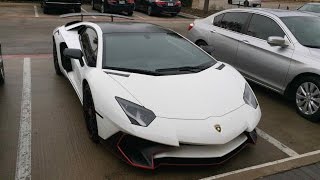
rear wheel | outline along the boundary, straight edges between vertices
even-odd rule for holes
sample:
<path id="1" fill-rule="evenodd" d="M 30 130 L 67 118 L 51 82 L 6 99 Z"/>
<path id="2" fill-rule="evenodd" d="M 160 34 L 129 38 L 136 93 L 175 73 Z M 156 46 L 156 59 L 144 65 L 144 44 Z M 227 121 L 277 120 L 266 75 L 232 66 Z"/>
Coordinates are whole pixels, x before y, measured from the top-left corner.
<path id="1" fill-rule="evenodd" d="M 153 10 L 151 6 L 148 6 L 147 13 L 150 17 L 151 16 L 153 15 Z"/>
<path id="2" fill-rule="evenodd" d="M 49 11 L 47 7 L 44 6 L 43 8 L 43 12 L 44 14 L 48 14 L 48 10 Z"/>
<path id="3" fill-rule="evenodd" d="M 88 85 L 85 85 L 83 92 L 83 108 L 84 116 L 86 124 L 90 139 L 95 143 L 99 143 L 99 139 L 97 123 L 96 119 L 95 108 L 90 88 Z"/>
<path id="4" fill-rule="evenodd" d="M 319 77 L 313 76 L 307 76 L 300 79 L 296 82 L 295 83 L 293 88 L 295 93 L 295 103 L 297 112 L 303 117 L 310 121 L 315 122 L 319 122 L 320 120 L 320 82 Z"/>
<path id="5" fill-rule="evenodd" d="M 1 60 L 0 65 L 0 85 L 4 84 L 5 80 L 5 75 L 3 62 Z"/>
<path id="6" fill-rule="evenodd" d="M 95 10 L 94 4 L 94 0 L 91 1 L 92 9 L 93 10 Z"/>
<path id="7" fill-rule="evenodd" d="M 62 74 L 61 69 L 60 71 L 60 67 L 58 61 L 57 52 L 56 48 L 56 44 L 57 43 L 53 42 L 53 58 L 55 71 L 57 75 L 61 76 Z"/>
<path id="8" fill-rule="evenodd" d="M 208 45 L 205 41 L 201 40 L 199 42 L 198 40 L 195 44 L 201 48 L 204 46 L 207 46 Z"/>
<path id="9" fill-rule="evenodd" d="M 244 2 L 244 7 L 249 7 L 249 2 L 247 0 L 245 1 Z"/>
<path id="10" fill-rule="evenodd" d="M 127 12 L 128 17 L 129 16 L 132 16 L 133 15 L 133 11 L 129 11 L 131 12 Z"/>
<path id="11" fill-rule="evenodd" d="M 177 13 L 171 13 L 172 18 L 173 17 L 177 16 Z"/>
<path id="12" fill-rule="evenodd" d="M 228 0 L 228 4 L 232 4 L 232 0 Z"/>

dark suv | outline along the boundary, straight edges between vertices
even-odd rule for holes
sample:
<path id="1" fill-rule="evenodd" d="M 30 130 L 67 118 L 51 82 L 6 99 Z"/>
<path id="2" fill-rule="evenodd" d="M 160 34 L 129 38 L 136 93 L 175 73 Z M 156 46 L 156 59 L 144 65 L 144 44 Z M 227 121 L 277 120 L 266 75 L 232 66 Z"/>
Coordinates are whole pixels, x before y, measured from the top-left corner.
<path id="1" fill-rule="evenodd" d="M 74 9 L 74 11 L 78 13 L 81 12 L 81 0 L 42 0 L 41 5 L 41 6 L 43 9 L 43 13 L 46 14 L 51 10 L 63 9 L 65 10 Z"/>
<path id="2" fill-rule="evenodd" d="M 164 13 L 171 14 L 171 16 L 175 16 L 180 12 L 181 8 L 181 1 L 177 0 L 135 0 L 136 7 L 135 7 L 137 10 L 146 11 L 149 16 L 156 14 Z"/>
<path id="3" fill-rule="evenodd" d="M 113 13 L 117 13 L 126 12 L 128 16 L 132 16 L 134 10 L 135 4 L 134 5 L 134 0 L 92 0 L 92 9 L 95 10 L 100 10 L 101 13 L 106 13 L 104 12 Z"/>

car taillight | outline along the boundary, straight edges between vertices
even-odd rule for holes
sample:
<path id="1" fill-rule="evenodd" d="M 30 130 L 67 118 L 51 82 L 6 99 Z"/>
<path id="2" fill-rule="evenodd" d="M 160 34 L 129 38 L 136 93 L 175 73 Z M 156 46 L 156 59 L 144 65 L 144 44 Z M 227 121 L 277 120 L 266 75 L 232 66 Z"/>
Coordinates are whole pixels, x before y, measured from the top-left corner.
<path id="1" fill-rule="evenodd" d="M 134 3 L 134 0 L 127 0 L 127 3 L 132 4 Z"/>
<path id="2" fill-rule="evenodd" d="M 177 1 L 176 4 L 176 5 L 181 6 L 181 1 Z"/>
<path id="3" fill-rule="evenodd" d="M 190 23 L 192 24 L 189 24 L 188 31 L 192 29 L 194 25 L 194 23 Z"/>
<path id="4" fill-rule="evenodd" d="M 166 5 L 166 2 L 165 1 L 157 0 L 155 1 L 156 5 L 161 5 L 159 6 Z"/>

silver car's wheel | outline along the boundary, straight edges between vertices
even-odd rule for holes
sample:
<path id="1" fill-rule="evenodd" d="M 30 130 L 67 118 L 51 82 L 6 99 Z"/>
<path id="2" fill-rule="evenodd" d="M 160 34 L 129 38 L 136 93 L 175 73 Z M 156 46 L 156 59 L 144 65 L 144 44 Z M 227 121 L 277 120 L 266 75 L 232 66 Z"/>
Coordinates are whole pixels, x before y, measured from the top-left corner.
<path id="1" fill-rule="evenodd" d="M 306 115 L 312 115 L 316 113 L 319 109 L 320 105 L 320 93 L 319 88 L 318 86 L 311 82 L 305 82 L 298 87 L 296 94 L 296 104 L 301 113 L 302 113 Z"/>

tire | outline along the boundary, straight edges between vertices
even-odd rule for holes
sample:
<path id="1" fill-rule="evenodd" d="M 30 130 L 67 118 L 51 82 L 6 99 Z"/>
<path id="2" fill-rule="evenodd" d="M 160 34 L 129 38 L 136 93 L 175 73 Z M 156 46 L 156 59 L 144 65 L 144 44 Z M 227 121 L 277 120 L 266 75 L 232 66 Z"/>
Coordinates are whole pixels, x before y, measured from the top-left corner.
<path id="1" fill-rule="evenodd" d="M 84 89 L 83 90 L 83 109 L 86 126 L 89 134 L 90 139 L 95 143 L 99 143 L 98 126 L 97 126 L 95 109 L 90 88 L 88 85 L 85 85 Z"/>
<path id="2" fill-rule="evenodd" d="M 133 15 L 133 11 L 129 11 L 131 12 L 127 12 L 128 17 L 129 16 L 132 16 Z"/>
<path id="3" fill-rule="evenodd" d="M 171 13 L 172 18 L 173 17 L 176 17 L 178 13 Z"/>
<path id="4" fill-rule="evenodd" d="M 257 4 L 253 4 L 252 7 L 257 7 L 258 5 Z"/>
<path id="5" fill-rule="evenodd" d="M 81 13 L 81 6 L 77 7 L 73 10 L 77 13 Z"/>
<path id="6" fill-rule="evenodd" d="M 228 4 L 232 4 L 232 0 L 228 0 Z"/>
<path id="7" fill-rule="evenodd" d="M 249 2 L 247 0 L 245 1 L 244 2 L 244 7 L 249 7 Z"/>
<path id="8" fill-rule="evenodd" d="M 148 6 L 147 13 L 150 17 L 151 16 L 153 15 L 153 10 L 151 6 Z"/>
<path id="9" fill-rule="evenodd" d="M 100 12 L 103 13 L 105 13 L 104 4 L 102 4 L 100 8 Z"/>
<path id="10" fill-rule="evenodd" d="M 4 61 L 0 62 L 1 63 L 0 66 L 0 85 L 4 84 L 5 80 L 5 74 L 3 62 Z"/>
<path id="11" fill-rule="evenodd" d="M 91 1 L 92 9 L 93 10 L 95 10 L 94 4 L 94 0 Z"/>
<path id="12" fill-rule="evenodd" d="M 298 79 L 294 84 L 293 88 L 294 92 L 295 106 L 298 113 L 300 115 L 306 119 L 313 122 L 320 122 L 320 81 L 319 77 L 315 76 L 305 76 L 305 77 Z"/>
<path id="13" fill-rule="evenodd" d="M 43 12 L 44 14 L 48 14 L 48 10 L 49 11 L 47 7 L 44 6 L 43 8 Z"/>
<path id="14" fill-rule="evenodd" d="M 58 59 L 56 47 L 56 43 L 54 41 L 53 44 L 53 58 L 55 71 L 57 75 L 62 76 L 62 71 L 61 73 L 60 67 L 58 61 Z"/>

